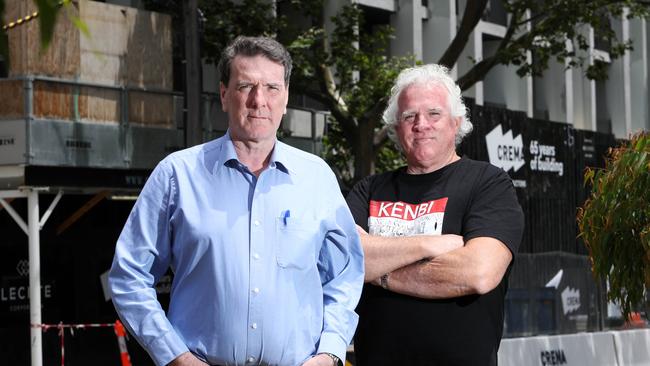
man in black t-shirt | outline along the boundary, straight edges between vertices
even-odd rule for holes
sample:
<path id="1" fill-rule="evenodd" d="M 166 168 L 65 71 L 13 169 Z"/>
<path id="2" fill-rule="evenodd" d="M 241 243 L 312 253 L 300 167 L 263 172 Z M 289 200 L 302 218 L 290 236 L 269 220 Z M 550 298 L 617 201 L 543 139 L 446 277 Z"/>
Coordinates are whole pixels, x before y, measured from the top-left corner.
<path id="1" fill-rule="evenodd" d="M 354 343 L 357 366 L 406 365 L 496 365 L 498 349 L 503 329 L 503 309 L 508 274 L 523 233 L 524 220 L 511 180 L 504 171 L 489 164 L 459 157 L 455 147 L 472 128 L 462 101 L 460 89 L 449 76 L 446 68 L 436 65 L 426 65 L 405 70 L 399 76 L 393 89 L 384 117 L 391 135 L 405 156 L 408 165 L 398 170 L 368 177 L 357 184 L 346 198 L 360 230 L 365 255 L 366 283 L 357 311 L 360 317 Z"/>

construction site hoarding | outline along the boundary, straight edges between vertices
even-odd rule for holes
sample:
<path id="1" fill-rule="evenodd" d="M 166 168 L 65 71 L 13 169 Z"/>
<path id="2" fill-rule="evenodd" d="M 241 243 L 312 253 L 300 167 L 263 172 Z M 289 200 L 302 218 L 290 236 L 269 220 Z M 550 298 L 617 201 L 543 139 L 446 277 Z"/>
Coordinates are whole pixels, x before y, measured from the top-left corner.
<path id="1" fill-rule="evenodd" d="M 172 45 L 172 31 L 171 16 L 128 7 L 85 0 L 81 0 L 64 7 L 58 15 L 51 42 L 46 49 L 42 49 L 39 24 L 33 21 L 11 29 L 7 32 L 10 60 L 9 77 L 39 75 L 99 84 L 173 90 Z M 34 0 L 13 0 L 5 13 L 5 20 L 18 19 L 37 11 Z M 69 20 L 73 16 L 78 17 L 88 27 L 89 35 L 85 35 Z"/>

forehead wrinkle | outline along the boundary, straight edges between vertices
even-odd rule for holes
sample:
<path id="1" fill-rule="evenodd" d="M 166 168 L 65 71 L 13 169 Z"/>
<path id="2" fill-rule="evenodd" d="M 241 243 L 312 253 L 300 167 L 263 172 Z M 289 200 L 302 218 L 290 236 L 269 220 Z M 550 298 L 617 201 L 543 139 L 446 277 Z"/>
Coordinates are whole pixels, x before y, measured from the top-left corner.
<path id="1" fill-rule="evenodd" d="M 280 85 L 284 85 L 284 69 L 280 64 L 280 69 L 270 68 L 266 68 L 267 72 L 263 72 L 259 70 L 260 65 L 253 65 L 255 57 L 242 57 L 238 63 L 233 62 L 240 56 L 235 57 L 231 66 L 231 81 L 236 77 L 234 81 L 238 84 L 242 82 L 256 84 L 260 83 L 263 84 L 269 84 L 274 83 Z"/>

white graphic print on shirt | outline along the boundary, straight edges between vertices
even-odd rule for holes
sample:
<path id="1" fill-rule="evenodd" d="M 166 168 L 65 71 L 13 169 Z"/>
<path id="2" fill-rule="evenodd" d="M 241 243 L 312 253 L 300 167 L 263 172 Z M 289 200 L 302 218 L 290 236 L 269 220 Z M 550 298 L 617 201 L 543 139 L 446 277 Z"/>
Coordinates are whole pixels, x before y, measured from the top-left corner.
<path id="1" fill-rule="evenodd" d="M 411 204 L 403 202 L 378 201 L 370 200 L 368 223 L 369 234 L 389 237 L 402 236 L 425 235 L 441 235 L 443 220 L 448 197 L 417 204 Z"/>

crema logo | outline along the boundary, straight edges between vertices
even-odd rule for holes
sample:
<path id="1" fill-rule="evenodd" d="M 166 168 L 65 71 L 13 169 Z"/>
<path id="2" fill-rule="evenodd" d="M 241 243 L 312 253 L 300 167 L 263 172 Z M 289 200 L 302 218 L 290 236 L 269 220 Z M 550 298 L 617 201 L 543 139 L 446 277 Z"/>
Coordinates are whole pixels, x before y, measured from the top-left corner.
<path id="1" fill-rule="evenodd" d="M 525 163 L 524 158 L 524 150 L 521 134 L 514 137 L 511 130 L 509 130 L 504 134 L 501 125 L 498 125 L 485 136 L 489 157 L 490 163 L 507 171 L 511 169 L 515 172 L 519 170 Z"/>
<path id="2" fill-rule="evenodd" d="M 579 309 L 581 305 L 580 300 L 580 293 L 579 289 L 575 289 L 568 287 L 566 287 L 561 294 L 563 310 L 564 314 L 566 315 L 571 312 L 575 311 Z"/>
<path id="3" fill-rule="evenodd" d="M 540 352 L 540 357 L 541 365 L 545 366 L 556 365 L 563 365 L 567 364 L 567 360 L 563 349 L 558 349 L 556 350 L 545 350 Z"/>

